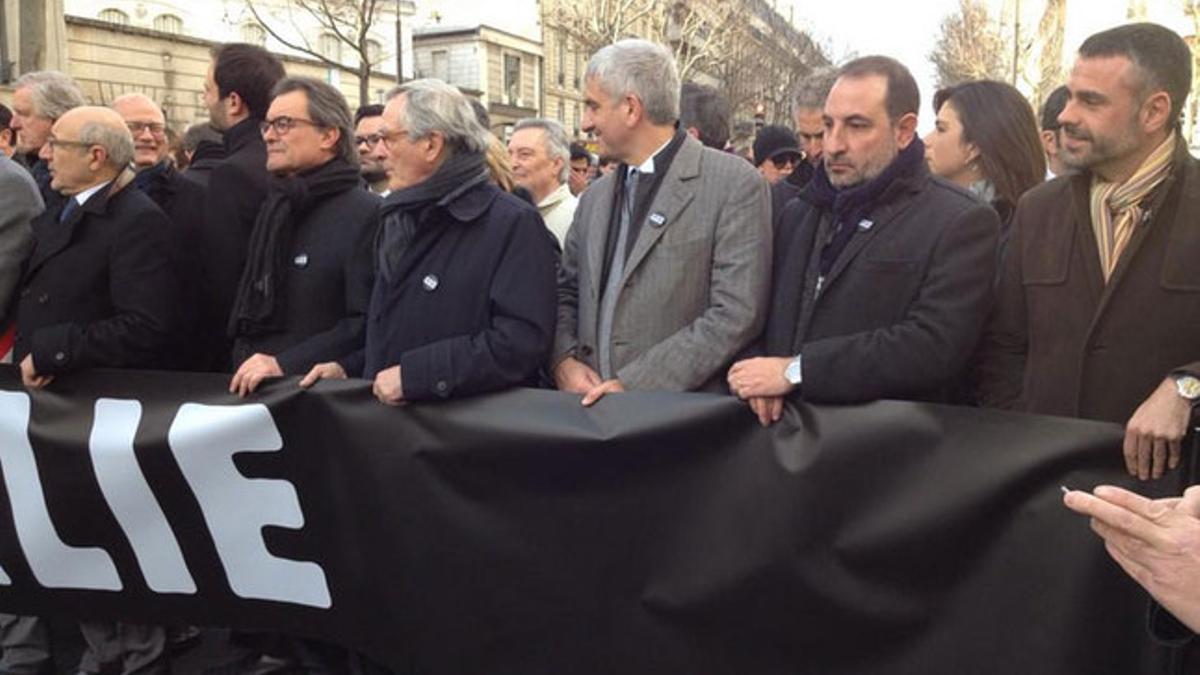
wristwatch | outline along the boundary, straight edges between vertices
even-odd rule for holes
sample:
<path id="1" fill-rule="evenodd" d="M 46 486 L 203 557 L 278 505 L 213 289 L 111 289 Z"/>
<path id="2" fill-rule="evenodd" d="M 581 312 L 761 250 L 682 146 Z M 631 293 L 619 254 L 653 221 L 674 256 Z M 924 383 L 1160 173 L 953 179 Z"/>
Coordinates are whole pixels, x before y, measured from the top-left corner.
<path id="1" fill-rule="evenodd" d="M 794 386 L 801 384 L 802 380 L 802 376 L 801 355 L 797 354 L 793 359 L 788 362 L 784 372 L 784 376 L 788 383 Z"/>
<path id="2" fill-rule="evenodd" d="M 1193 403 L 1200 401 L 1200 379 L 1190 374 L 1179 374 L 1174 377 L 1178 395 Z"/>

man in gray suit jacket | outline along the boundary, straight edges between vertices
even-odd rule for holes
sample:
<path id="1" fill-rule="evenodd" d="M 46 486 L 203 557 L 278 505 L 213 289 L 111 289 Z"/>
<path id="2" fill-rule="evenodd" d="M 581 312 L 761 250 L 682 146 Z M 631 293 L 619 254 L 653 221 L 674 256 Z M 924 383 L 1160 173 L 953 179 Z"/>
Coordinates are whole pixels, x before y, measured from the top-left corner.
<path id="1" fill-rule="evenodd" d="M 763 325 L 770 280 L 771 234 L 768 186 L 746 161 L 708 148 L 674 127 L 678 118 L 680 85 L 674 59 L 665 47 L 642 40 L 623 40 L 600 50 L 591 58 L 586 72 L 584 128 L 596 134 L 603 154 L 617 158 L 622 165 L 584 192 L 565 242 L 559 277 L 559 311 L 552 365 L 558 389 L 583 394 L 583 405 L 590 405 L 606 393 L 628 389 L 682 391 L 721 388 L 721 375 L 736 354 L 757 336 Z"/>
<path id="2" fill-rule="evenodd" d="M 0 333 L 2 333 L 8 317 L 8 312 L 13 291 L 22 271 L 22 266 L 31 249 L 32 241 L 31 220 L 42 212 L 44 205 L 36 184 L 30 175 L 19 165 L 8 157 L 0 153 Z"/>

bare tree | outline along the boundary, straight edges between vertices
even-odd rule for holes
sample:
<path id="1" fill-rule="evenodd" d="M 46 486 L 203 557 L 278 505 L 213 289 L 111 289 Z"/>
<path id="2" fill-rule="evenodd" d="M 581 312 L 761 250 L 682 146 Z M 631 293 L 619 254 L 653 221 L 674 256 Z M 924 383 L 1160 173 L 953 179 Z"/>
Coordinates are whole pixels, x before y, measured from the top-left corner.
<path id="1" fill-rule="evenodd" d="M 287 0 L 283 7 L 284 16 L 264 10 L 264 0 L 245 0 L 245 4 L 258 24 L 283 45 L 317 59 L 332 68 L 341 69 L 350 67 L 313 45 L 295 20 L 294 12 L 298 11 L 318 24 L 323 35 L 332 35 L 339 44 L 348 47 L 355 57 L 359 88 L 359 106 L 370 103 L 370 77 L 374 67 L 386 57 L 381 50 L 377 53 L 370 38 L 370 29 L 379 18 L 384 0 Z M 280 26 L 284 23 L 290 25 L 296 37 L 292 37 Z"/>
<path id="2" fill-rule="evenodd" d="M 1034 109 L 1039 109 L 1048 96 L 1059 86 L 1063 84 L 1065 79 L 1062 64 L 1066 14 L 1066 0 L 1047 0 L 1038 27 L 1038 41 L 1041 45 L 1039 60 L 1040 74 L 1034 94 Z"/>
<path id="3" fill-rule="evenodd" d="M 1190 91 L 1191 95 L 1185 107 L 1185 113 L 1183 123 L 1183 132 L 1186 141 L 1191 145 L 1196 126 L 1200 119 L 1200 63 L 1200 45 L 1197 40 L 1200 36 L 1200 0 L 1182 0 L 1183 13 L 1192 21 L 1192 35 L 1190 39 L 1186 40 L 1192 54 L 1193 60 L 1192 79 Z"/>
<path id="4" fill-rule="evenodd" d="M 1006 80 L 1005 45 L 997 26 L 980 0 L 960 0 L 958 11 L 942 20 L 941 31 L 934 49 L 928 56 L 936 69 L 938 86 L 943 87 L 970 80 L 981 79 Z"/>

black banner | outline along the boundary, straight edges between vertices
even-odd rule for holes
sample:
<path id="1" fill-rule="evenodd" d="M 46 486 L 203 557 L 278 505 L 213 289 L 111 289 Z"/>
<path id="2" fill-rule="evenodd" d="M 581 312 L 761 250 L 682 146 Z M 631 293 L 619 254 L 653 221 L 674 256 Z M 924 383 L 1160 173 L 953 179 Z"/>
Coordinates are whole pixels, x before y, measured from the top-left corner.
<path id="1" fill-rule="evenodd" d="M 642 393 L 614 395 L 585 410 L 574 396 L 531 389 L 453 402 L 389 408 L 376 403 L 364 381 L 326 382 L 307 392 L 284 380 L 243 401 L 226 393 L 224 376 L 99 371 L 59 378 L 47 391 L 27 392 L 10 366 L 0 371 L 0 611 L 277 631 L 346 644 L 401 672 L 422 673 L 1038 674 L 1163 672 L 1168 654 L 1145 637 L 1145 595 L 1109 560 L 1084 520 L 1062 508 L 1059 485 L 1126 484 L 1117 425 L 896 402 L 847 407 L 796 406 L 774 427 L 762 430 L 744 405 L 728 397 Z M 1165 494 L 1180 490 L 1175 477 L 1134 489 Z"/>

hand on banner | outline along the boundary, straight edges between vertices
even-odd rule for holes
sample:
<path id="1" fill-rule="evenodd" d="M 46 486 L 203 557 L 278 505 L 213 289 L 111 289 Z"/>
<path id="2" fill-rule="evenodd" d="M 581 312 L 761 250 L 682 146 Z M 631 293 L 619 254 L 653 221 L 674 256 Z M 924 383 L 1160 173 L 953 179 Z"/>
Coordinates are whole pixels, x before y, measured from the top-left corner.
<path id="1" fill-rule="evenodd" d="M 602 383 L 602 380 L 597 372 L 579 360 L 569 356 L 561 361 L 554 369 L 554 376 L 556 387 L 561 391 L 578 394 L 586 394 L 594 388 Z"/>
<path id="2" fill-rule="evenodd" d="M 584 395 L 582 402 L 582 406 L 589 407 L 602 398 L 605 394 L 623 392 L 626 390 L 618 379 L 611 379 L 602 382 L 588 390 Z"/>
<path id="3" fill-rule="evenodd" d="M 782 418 L 783 397 L 779 396 L 773 397 L 751 397 L 748 402 L 751 409 L 759 419 L 761 426 L 766 427 Z"/>
<path id="4" fill-rule="evenodd" d="M 314 365 L 306 375 L 299 381 L 299 386 L 306 389 L 309 388 L 319 380 L 324 379 L 347 379 L 347 374 L 339 363 L 335 362 L 327 362 Z"/>
<path id="5" fill-rule="evenodd" d="M 1110 556 L 1162 606 L 1193 631 L 1200 631 L 1200 486 L 1189 487 L 1182 498 L 1151 500 L 1123 489 L 1110 486 L 1099 486 L 1091 494 L 1081 491 L 1071 491 L 1064 495 L 1064 504 L 1072 510 L 1092 518 L 1091 527 L 1104 540 Z"/>
<path id="6" fill-rule="evenodd" d="M 23 383 L 27 387 L 35 389 L 40 389 L 45 387 L 53 381 L 54 375 L 44 376 L 38 374 L 33 362 L 32 354 L 28 354 L 20 363 L 20 370 Z"/>
<path id="7" fill-rule="evenodd" d="M 1179 465 L 1181 454 L 1181 442 L 1188 428 L 1191 414 L 1191 403 L 1179 395 L 1173 378 L 1167 377 L 1159 386 L 1136 410 L 1126 426 L 1123 453 L 1128 472 L 1142 480 L 1160 478 L 1168 468 L 1173 470 Z"/>
<path id="8" fill-rule="evenodd" d="M 756 357 L 737 362 L 730 368 L 727 378 L 732 393 L 744 400 L 756 397 L 778 397 L 790 393 L 794 387 L 785 377 L 785 371 L 791 359 L 783 357 Z"/>
<path id="9" fill-rule="evenodd" d="M 244 398 L 256 389 L 263 380 L 269 377 L 282 377 L 284 374 L 280 367 L 276 358 L 267 354 L 256 353 L 244 361 L 233 376 L 229 388 L 230 393 L 235 393 Z"/>
<path id="10" fill-rule="evenodd" d="M 373 383 L 373 393 L 381 403 L 392 406 L 399 406 L 405 403 L 402 385 L 401 368 L 397 365 L 378 372 Z"/>

